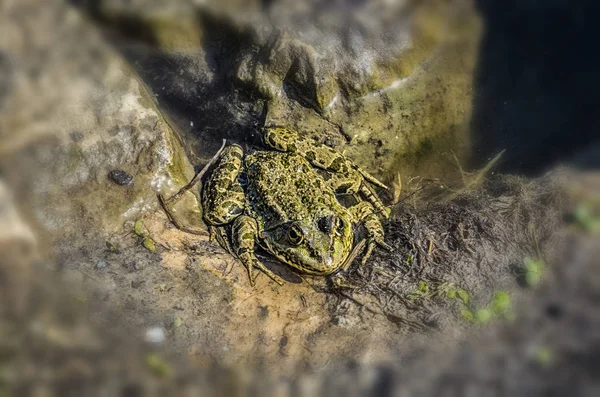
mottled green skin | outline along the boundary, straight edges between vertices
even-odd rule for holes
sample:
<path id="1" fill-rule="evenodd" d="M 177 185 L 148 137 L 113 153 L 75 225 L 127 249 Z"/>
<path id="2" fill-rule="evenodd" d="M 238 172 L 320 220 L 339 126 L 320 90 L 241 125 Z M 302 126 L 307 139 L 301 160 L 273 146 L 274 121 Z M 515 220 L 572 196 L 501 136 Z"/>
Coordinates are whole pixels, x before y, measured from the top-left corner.
<path id="1" fill-rule="evenodd" d="M 211 228 L 211 233 L 223 247 L 242 261 L 247 268 L 251 283 L 255 283 L 252 267 L 257 267 L 279 283 L 280 279 L 260 263 L 254 254 L 255 242 L 283 262 L 305 273 L 319 275 L 327 275 L 345 267 L 351 258 L 354 242 L 354 229 L 358 223 L 363 223 L 367 231 L 367 258 L 376 243 L 388 247 L 383 241 L 383 229 L 373 207 L 383 208 L 382 204 L 366 184 L 365 179 L 382 186 L 376 179 L 365 173 L 342 155 L 330 148 L 315 142 L 301 139 L 295 132 L 285 129 L 264 129 L 264 142 L 277 151 L 258 151 L 245 155 L 238 145 L 229 146 L 222 153 L 203 190 L 202 202 L 205 220 Z M 350 208 L 346 208 L 337 201 L 336 194 L 354 194 L 357 198 L 360 191 L 370 202 L 362 201 Z M 316 172 L 315 168 L 323 169 L 325 177 Z"/>
<path id="2" fill-rule="evenodd" d="M 342 267 L 352 248 L 354 237 L 352 226 L 355 220 L 348 210 L 339 203 L 329 185 L 313 170 L 305 159 L 297 154 L 273 152 L 257 152 L 247 156 L 245 163 L 248 180 L 247 195 L 248 201 L 247 214 L 257 220 L 261 246 L 282 261 L 306 273 L 319 274 L 329 274 Z M 295 225 L 301 229 L 304 238 L 301 244 L 294 246 L 288 242 L 287 231 L 290 225 Z"/>

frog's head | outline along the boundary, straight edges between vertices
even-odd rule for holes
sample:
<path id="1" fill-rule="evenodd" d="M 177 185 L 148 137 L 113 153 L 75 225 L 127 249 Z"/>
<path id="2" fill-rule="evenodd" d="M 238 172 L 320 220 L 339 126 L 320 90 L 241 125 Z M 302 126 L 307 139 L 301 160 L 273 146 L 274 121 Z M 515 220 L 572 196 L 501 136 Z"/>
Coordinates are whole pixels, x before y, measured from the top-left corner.
<path id="1" fill-rule="evenodd" d="M 263 244 L 270 253 L 285 263 L 305 273 L 317 275 L 328 275 L 343 267 L 352 249 L 354 234 L 350 217 L 348 213 L 332 211 L 320 214 L 313 219 L 290 221 L 268 230 L 263 231 L 261 238 Z"/>

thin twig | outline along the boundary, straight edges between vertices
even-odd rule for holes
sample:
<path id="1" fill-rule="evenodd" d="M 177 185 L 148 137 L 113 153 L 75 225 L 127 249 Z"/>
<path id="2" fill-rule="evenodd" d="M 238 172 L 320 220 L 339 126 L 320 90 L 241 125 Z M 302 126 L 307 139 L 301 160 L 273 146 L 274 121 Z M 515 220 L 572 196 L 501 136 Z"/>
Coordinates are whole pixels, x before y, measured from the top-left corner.
<path id="1" fill-rule="evenodd" d="M 208 170 L 214 163 L 220 155 L 224 149 L 226 144 L 226 139 L 223 139 L 222 145 L 220 148 L 208 163 L 192 178 L 188 184 L 183 187 L 174 195 L 165 201 L 165 204 L 169 205 L 174 203 L 182 197 L 184 193 L 191 189 L 204 175 Z"/>
<path id="2" fill-rule="evenodd" d="M 207 231 L 194 229 L 182 225 L 175 217 L 170 210 L 169 206 L 180 200 L 184 193 L 190 190 L 203 176 L 206 173 L 219 157 L 226 145 L 226 140 L 224 139 L 221 147 L 207 164 L 197 173 L 195 175 L 189 183 L 183 187 L 174 195 L 167 199 L 165 199 L 159 192 L 157 195 L 158 201 L 172 224 L 178 229 L 185 232 L 196 235 L 202 235 L 204 236 L 209 234 Z"/>

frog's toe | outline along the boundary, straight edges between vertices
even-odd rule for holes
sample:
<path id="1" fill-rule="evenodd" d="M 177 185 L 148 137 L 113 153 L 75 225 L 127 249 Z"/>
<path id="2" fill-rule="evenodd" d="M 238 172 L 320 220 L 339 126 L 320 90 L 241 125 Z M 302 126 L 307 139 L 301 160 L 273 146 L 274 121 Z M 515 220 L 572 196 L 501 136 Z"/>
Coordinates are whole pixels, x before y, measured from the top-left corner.
<path id="1" fill-rule="evenodd" d="M 282 284 L 283 286 L 283 281 L 280 277 L 275 274 L 260 262 L 260 261 L 256 260 L 253 265 L 262 271 L 270 278 L 274 281 L 281 286 Z"/>
<path id="2" fill-rule="evenodd" d="M 263 265 L 256 257 L 252 251 L 242 249 L 238 251 L 238 257 L 243 264 L 246 268 L 251 286 L 255 287 L 256 273 L 254 270 L 255 267 L 262 271 L 269 277 L 280 285 L 284 285 L 282 279 L 276 275 L 270 270 Z"/>
<path id="3" fill-rule="evenodd" d="M 338 272 L 330 276 L 329 280 L 332 286 L 336 289 L 356 289 L 360 286 L 351 281 L 344 272 Z"/>
<path id="4" fill-rule="evenodd" d="M 367 248 L 365 253 L 362 258 L 361 262 L 364 266 L 368 259 L 371 255 L 375 246 L 379 246 L 388 251 L 393 251 L 393 247 L 384 242 L 383 238 L 384 237 L 380 236 L 379 237 L 369 238 L 367 242 Z"/>
<path id="5" fill-rule="evenodd" d="M 362 265 L 366 264 L 367 260 L 369 259 L 376 244 L 374 240 L 371 240 L 367 242 L 367 246 L 365 254 L 364 254 L 362 259 L 361 262 Z"/>
<path id="6" fill-rule="evenodd" d="M 384 249 L 390 252 L 394 251 L 393 250 L 393 247 L 389 245 L 388 245 L 382 238 L 377 240 L 377 245 L 378 245 Z"/>

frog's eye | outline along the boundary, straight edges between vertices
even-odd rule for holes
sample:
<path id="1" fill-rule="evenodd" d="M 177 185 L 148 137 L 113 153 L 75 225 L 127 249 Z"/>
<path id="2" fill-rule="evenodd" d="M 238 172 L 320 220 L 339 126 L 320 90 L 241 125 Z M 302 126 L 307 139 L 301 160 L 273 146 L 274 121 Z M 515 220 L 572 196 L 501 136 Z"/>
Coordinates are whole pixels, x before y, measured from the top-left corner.
<path id="1" fill-rule="evenodd" d="M 298 226 L 294 225 L 292 225 L 288 230 L 288 240 L 292 245 L 297 246 L 302 243 L 302 242 L 304 238 L 302 230 Z"/>

